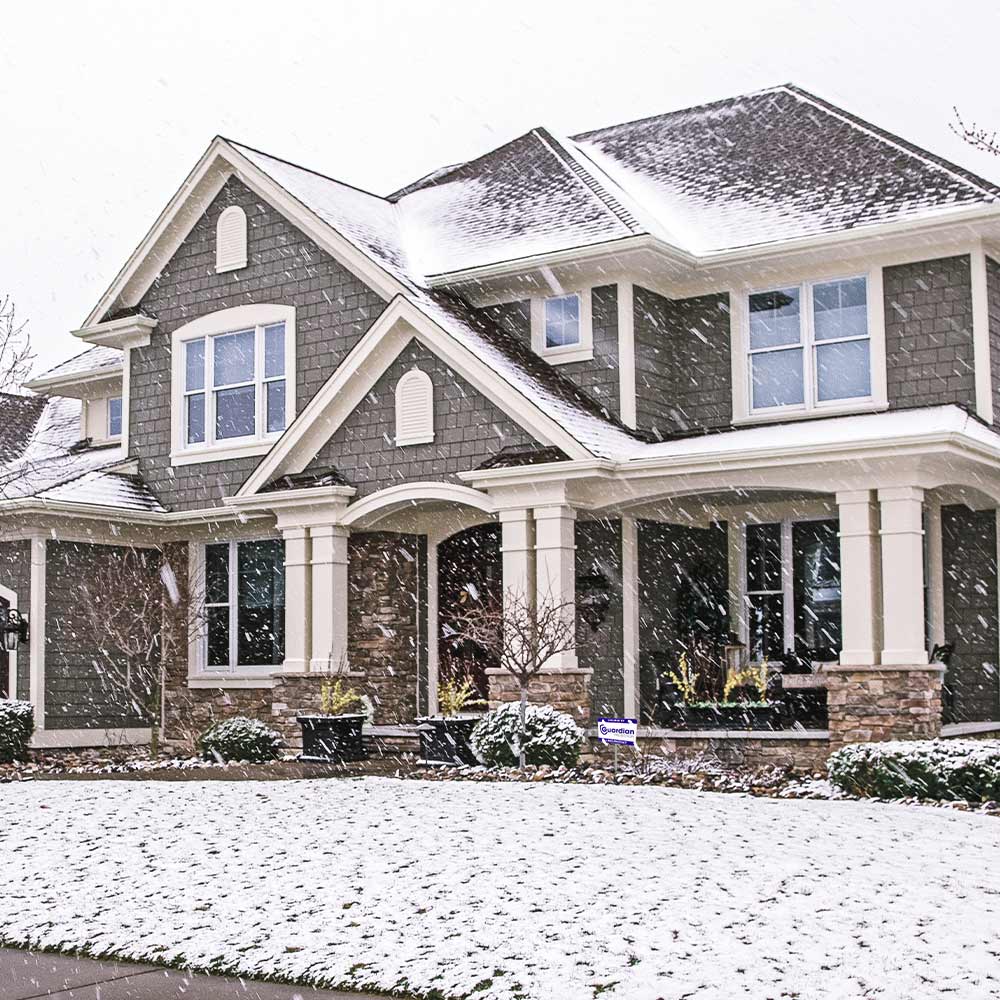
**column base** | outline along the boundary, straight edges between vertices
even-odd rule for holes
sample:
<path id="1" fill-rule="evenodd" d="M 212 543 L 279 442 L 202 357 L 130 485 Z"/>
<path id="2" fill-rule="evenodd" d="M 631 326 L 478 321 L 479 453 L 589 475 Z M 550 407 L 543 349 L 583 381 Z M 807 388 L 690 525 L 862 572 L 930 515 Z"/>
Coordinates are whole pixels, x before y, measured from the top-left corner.
<path id="1" fill-rule="evenodd" d="M 528 691 L 529 702 L 535 704 L 547 704 L 572 716 L 579 726 L 589 723 L 592 716 L 590 679 L 593 671 L 585 668 L 570 669 L 546 670 L 530 680 Z M 520 700 L 520 688 L 517 680 L 506 671 L 495 669 L 487 670 L 490 709 L 495 708 L 503 704 Z"/>

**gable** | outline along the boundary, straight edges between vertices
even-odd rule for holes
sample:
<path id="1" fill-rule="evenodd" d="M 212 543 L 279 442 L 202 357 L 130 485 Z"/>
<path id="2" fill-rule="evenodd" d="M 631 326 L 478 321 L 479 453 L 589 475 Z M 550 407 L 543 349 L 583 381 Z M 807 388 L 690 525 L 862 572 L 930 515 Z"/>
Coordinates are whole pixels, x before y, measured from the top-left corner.
<path id="1" fill-rule="evenodd" d="M 360 497 L 404 482 L 437 480 L 458 482 L 457 473 L 475 468 L 495 456 L 503 449 L 530 450 L 539 447 L 540 442 L 423 344 L 413 338 L 306 466 L 308 471 L 334 466 Z M 401 378 L 416 366 L 430 377 L 434 388 L 434 441 L 400 447 L 395 444 L 395 388 Z"/>

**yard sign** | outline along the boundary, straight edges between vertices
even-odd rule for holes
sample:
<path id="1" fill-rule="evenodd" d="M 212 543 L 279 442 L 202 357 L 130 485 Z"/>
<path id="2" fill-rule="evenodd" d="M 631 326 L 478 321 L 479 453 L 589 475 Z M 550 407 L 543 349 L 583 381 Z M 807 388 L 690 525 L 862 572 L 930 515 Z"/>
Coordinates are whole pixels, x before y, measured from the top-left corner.
<path id="1" fill-rule="evenodd" d="M 620 718 L 598 718 L 598 738 L 603 744 L 636 746 L 637 730 L 638 723 L 636 719 Z"/>

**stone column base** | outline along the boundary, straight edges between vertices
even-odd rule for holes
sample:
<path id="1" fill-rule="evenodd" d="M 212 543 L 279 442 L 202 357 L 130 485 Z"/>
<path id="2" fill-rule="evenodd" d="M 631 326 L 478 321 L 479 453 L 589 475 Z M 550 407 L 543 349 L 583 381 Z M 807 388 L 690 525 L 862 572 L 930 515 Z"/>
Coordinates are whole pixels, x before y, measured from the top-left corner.
<path id="1" fill-rule="evenodd" d="M 898 666 L 885 664 L 870 666 L 842 665 L 826 668 L 830 742 L 831 751 L 849 743 L 911 739 L 932 739 L 940 735 L 941 726 L 943 666 L 937 664 Z"/>
<path id="2" fill-rule="evenodd" d="M 546 704 L 571 715 L 578 725 L 586 725 L 591 719 L 591 696 L 590 681 L 592 670 L 578 668 L 569 670 L 543 672 L 532 679 L 529 685 L 529 702 L 536 704 Z M 489 703 L 491 709 L 505 703 L 520 700 L 520 689 L 517 680 L 504 670 L 488 669 Z"/>

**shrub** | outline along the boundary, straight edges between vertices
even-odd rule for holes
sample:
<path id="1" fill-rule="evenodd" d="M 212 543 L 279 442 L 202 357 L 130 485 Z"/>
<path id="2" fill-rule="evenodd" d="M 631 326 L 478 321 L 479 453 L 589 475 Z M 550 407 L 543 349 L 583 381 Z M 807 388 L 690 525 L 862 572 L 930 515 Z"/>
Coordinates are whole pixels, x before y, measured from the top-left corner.
<path id="1" fill-rule="evenodd" d="M 930 740 L 926 741 L 897 741 L 849 745 L 831 754 L 828 760 L 828 771 L 831 782 L 847 793 L 882 798 L 916 797 L 929 799 L 983 801 L 1000 799 L 1000 740 Z"/>
<path id="2" fill-rule="evenodd" d="M 263 762 L 273 760 L 279 756 L 282 743 L 280 735 L 269 728 L 261 721 L 245 717 L 235 717 L 214 723 L 199 739 L 199 747 L 204 760 Z"/>
<path id="3" fill-rule="evenodd" d="M 29 746 L 34 729 L 33 705 L 23 701 L 0 701 L 0 763 L 7 763 L 24 756 Z"/>
<path id="4" fill-rule="evenodd" d="M 568 714 L 559 712 L 550 706 L 529 705 L 526 710 L 524 750 L 527 764 L 573 766 L 578 761 L 583 732 Z M 517 766 L 520 750 L 520 732 L 519 703 L 511 702 L 491 711 L 478 723 L 471 734 L 470 741 L 475 752 L 487 764 L 493 766 Z"/>

